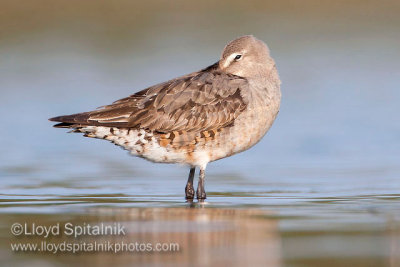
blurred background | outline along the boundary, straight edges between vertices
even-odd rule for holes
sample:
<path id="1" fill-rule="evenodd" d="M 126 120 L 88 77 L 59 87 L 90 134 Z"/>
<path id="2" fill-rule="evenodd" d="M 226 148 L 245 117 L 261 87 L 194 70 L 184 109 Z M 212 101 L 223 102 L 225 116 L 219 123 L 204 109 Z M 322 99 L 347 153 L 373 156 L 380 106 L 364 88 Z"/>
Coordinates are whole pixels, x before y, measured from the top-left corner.
<path id="1" fill-rule="evenodd" d="M 264 250 L 273 249 L 257 262 L 277 266 L 400 266 L 400 121 L 398 117 L 400 113 L 400 2 L 394 0 L 372 1 L 368 0 L 238 1 L 109 1 L 47 0 L 25 1 L 0 0 L 0 126 L 0 190 L 0 255 L 7 262 L 16 266 L 34 262 L 41 265 L 80 263 L 83 258 L 70 256 L 67 260 L 40 254 L 15 254 L 10 251 L 10 226 L 16 219 L 48 223 L 54 216 L 62 220 L 76 220 L 94 208 L 122 209 L 124 214 L 142 209 L 200 208 L 204 216 L 227 209 L 262 212 L 260 227 L 268 226 L 269 237 Z M 207 170 L 206 190 L 208 194 L 207 203 L 201 206 L 185 203 L 183 192 L 189 168 L 183 166 L 154 164 L 130 156 L 124 151 L 102 140 L 94 140 L 53 128 L 47 119 L 54 116 L 91 110 L 155 84 L 205 67 L 217 61 L 224 46 L 229 41 L 243 34 L 252 34 L 267 43 L 276 62 L 282 81 L 282 102 L 279 116 L 268 134 L 257 146 L 241 154 L 210 164 Z M 195 243 L 170 262 L 175 265 L 184 264 L 194 255 L 203 259 L 202 263 L 214 265 L 221 260 L 209 255 L 206 259 L 199 252 L 199 243 Z M 239 239 L 231 248 L 224 243 L 212 245 L 224 248 L 220 253 L 231 256 L 237 244 L 260 242 L 249 231 L 249 239 Z M 147 256 L 146 260 L 139 258 L 122 260 L 155 267 L 161 258 Z M 189 221 L 186 215 L 178 218 L 183 225 Z M 249 261 L 256 259 L 247 251 Z M 180 238 L 188 236 L 183 229 Z M 241 228 L 245 236 L 249 229 Z M 90 261 L 92 255 L 83 255 Z"/>

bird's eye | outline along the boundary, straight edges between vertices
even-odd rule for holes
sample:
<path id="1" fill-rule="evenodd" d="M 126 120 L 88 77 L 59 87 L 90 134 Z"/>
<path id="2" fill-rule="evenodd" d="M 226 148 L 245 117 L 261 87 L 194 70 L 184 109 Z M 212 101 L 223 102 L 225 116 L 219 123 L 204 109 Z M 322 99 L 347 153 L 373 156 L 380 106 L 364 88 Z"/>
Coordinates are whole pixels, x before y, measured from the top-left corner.
<path id="1" fill-rule="evenodd" d="M 237 61 L 241 59 L 242 55 L 240 54 L 239 54 L 235 56 L 234 60 Z"/>

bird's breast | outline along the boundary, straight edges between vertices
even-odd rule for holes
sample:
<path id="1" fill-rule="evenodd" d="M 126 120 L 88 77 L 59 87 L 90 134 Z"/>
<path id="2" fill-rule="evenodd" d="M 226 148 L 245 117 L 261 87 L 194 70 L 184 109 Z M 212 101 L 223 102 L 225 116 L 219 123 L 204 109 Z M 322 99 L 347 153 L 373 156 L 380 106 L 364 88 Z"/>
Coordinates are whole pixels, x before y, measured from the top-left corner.
<path id="1" fill-rule="evenodd" d="M 209 148 L 210 161 L 218 160 L 218 159 L 230 156 L 250 148 L 260 141 L 272 125 L 279 111 L 280 103 L 280 92 L 279 85 L 275 86 L 275 87 L 271 85 L 269 88 L 257 87 L 253 87 L 246 97 L 248 102 L 247 108 L 238 116 L 233 125 L 222 129 L 213 141 Z"/>

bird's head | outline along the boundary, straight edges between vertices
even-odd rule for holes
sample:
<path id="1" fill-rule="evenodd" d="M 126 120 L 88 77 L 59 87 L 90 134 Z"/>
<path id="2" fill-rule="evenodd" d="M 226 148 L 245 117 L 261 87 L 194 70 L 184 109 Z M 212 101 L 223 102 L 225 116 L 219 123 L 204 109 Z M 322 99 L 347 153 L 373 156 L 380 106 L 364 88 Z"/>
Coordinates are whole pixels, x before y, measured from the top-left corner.
<path id="1" fill-rule="evenodd" d="M 251 35 L 245 35 L 247 36 L 242 36 L 228 43 L 225 47 L 219 62 L 219 68 L 223 71 L 227 73 L 247 78 L 264 77 L 270 73 L 275 67 L 275 62 L 270 56 L 268 47 L 265 43 Z"/>

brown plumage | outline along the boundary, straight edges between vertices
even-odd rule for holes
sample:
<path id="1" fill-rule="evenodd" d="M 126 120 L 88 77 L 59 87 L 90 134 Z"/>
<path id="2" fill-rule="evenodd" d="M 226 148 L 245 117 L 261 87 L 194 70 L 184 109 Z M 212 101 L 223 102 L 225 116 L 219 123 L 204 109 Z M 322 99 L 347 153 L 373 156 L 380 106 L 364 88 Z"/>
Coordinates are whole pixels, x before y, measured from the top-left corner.
<path id="1" fill-rule="evenodd" d="M 51 118 L 51 121 L 63 122 L 54 126 L 57 127 L 103 126 L 112 127 L 140 128 L 163 133 L 177 131 L 198 132 L 221 128 L 232 124 L 237 117 L 246 107 L 246 103 L 241 95 L 241 91 L 246 89 L 248 85 L 245 78 L 221 72 L 217 63 L 203 70 L 150 87 L 128 97 L 116 101 L 112 104 L 93 111 Z"/>
<path id="2" fill-rule="evenodd" d="M 60 122 L 54 127 L 63 128 L 73 128 L 75 132 L 83 132 L 85 136 L 106 139 L 128 150 L 133 154 L 155 162 L 178 163 L 190 164 L 191 169 L 186 190 L 186 197 L 190 199 L 194 197 L 193 181 L 194 167 L 200 167 L 200 178 L 196 196 L 203 200 L 206 196 L 204 189 L 204 173 L 207 163 L 229 156 L 247 149 L 257 143 L 270 127 L 279 110 L 280 98 L 280 82 L 274 60 L 270 57 L 268 48 L 263 42 L 251 36 L 243 36 L 231 42 L 226 46 L 218 62 L 202 70 L 161 83 L 93 111 L 51 118 L 50 120 Z"/>

